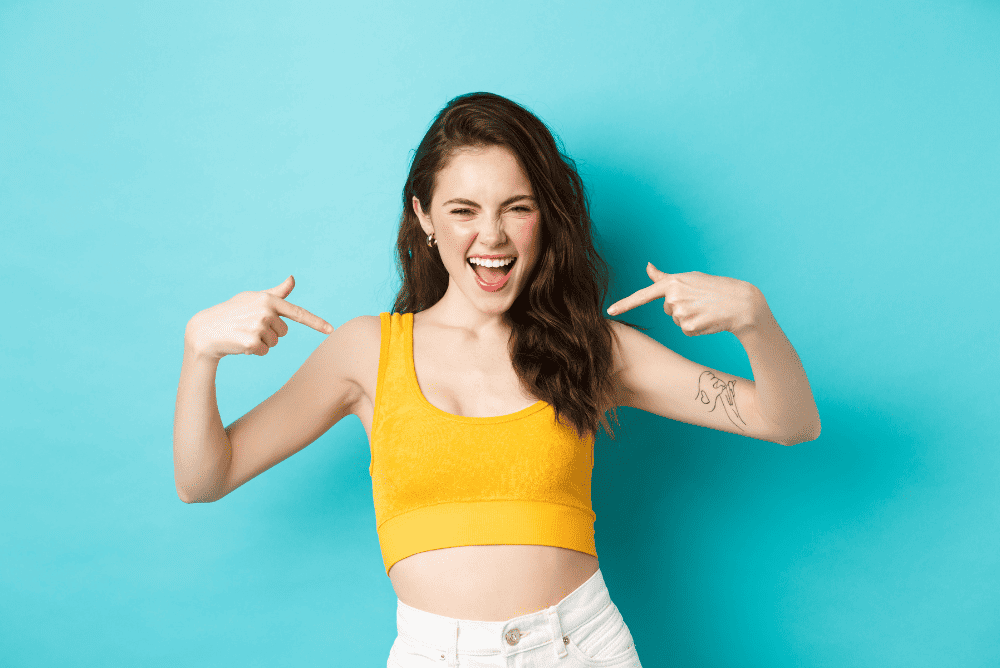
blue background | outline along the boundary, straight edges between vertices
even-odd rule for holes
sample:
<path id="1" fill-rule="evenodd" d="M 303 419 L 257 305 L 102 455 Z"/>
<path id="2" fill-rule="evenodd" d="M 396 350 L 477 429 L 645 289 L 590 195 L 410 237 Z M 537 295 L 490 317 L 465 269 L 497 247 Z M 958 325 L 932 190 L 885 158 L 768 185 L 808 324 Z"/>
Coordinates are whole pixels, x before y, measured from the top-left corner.
<path id="1" fill-rule="evenodd" d="M 668 272 L 697 271 L 746 279 L 760 288 L 806 367 L 822 418 L 821 438 L 792 448 L 695 427 L 625 407 L 617 440 L 598 439 L 593 495 L 601 568 L 647 667 L 990 666 L 1000 665 L 1000 459 L 997 424 L 1000 178 L 1000 5 L 984 0 L 799 3 L 776 0 L 687 0 L 637 3 L 299 2 L 0 2 L 0 206 L 3 324 L 0 496 L 0 662 L 7 666 L 382 666 L 395 635 L 395 596 L 382 565 L 374 522 L 367 438 L 357 418 L 343 420 L 306 449 L 216 503 L 185 505 L 173 488 L 172 423 L 186 320 L 243 290 L 266 290 L 293 273 L 298 284 L 288 299 L 335 324 L 390 309 L 397 286 L 393 252 L 407 162 L 435 113 L 454 95 L 483 89 L 511 97 L 536 112 L 563 141 L 589 186 L 600 245 L 615 274 L 610 303 L 648 284 L 646 261 Z M 217 386 L 221 415 L 227 425 L 277 390 L 319 344 L 324 335 L 291 321 L 289 333 L 267 357 L 231 356 L 220 363 Z M 731 333 L 686 338 L 655 302 L 624 315 L 691 360 L 749 378 L 747 357 Z"/>

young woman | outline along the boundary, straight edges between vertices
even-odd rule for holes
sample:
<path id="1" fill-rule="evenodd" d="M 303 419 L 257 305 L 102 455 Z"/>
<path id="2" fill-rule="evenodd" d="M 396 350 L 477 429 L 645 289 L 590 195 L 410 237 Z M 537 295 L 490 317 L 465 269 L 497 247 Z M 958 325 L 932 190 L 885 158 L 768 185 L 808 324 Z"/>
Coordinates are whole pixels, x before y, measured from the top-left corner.
<path id="1" fill-rule="evenodd" d="M 689 336 L 730 330 L 745 347 L 754 373 L 753 381 L 697 365 L 623 323 L 606 319 L 602 311 L 608 283 L 606 266 L 594 248 L 585 190 L 571 160 L 562 154 L 546 125 L 522 107 L 496 94 L 476 93 L 454 98 L 437 116 L 416 151 L 405 187 L 397 248 L 403 284 L 391 312 L 352 319 L 335 331 L 326 321 L 285 300 L 294 286 L 292 276 L 271 290 L 243 293 L 195 315 L 187 325 L 175 424 L 174 453 L 177 491 L 184 502 L 213 502 L 308 445 L 346 415 L 357 415 L 368 433 L 377 529 L 386 571 L 397 594 L 397 636 L 387 666 L 615 666 L 640 666 L 633 639 L 603 580 L 596 554 L 590 491 L 594 439 L 599 426 L 611 431 L 604 413 L 629 406 L 690 423 L 787 445 L 817 438 L 821 425 L 806 375 L 758 289 L 745 281 L 695 272 L 668 275 L 648 265 L 651 285 L 611 305 L 612 316 L 662 297 L 666 314 Z M 282 316 L 331 334 L 279 391 L 224 430 L 213 393 L 217 361 L 227 354 L 266 354 L 288 330 Z"/>

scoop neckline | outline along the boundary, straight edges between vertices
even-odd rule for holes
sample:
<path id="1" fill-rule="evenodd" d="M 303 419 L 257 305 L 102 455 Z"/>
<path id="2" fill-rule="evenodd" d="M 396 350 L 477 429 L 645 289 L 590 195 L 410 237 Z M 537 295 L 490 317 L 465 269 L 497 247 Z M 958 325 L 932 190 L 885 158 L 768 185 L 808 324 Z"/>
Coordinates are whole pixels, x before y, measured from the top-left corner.
<path id="1" fill-rule="evenodd" d="M 431 403 L 424 395 L 419 385 L 416 374 L 413 350 L 413 313 L 403 313 L 403 330 L 408 358 L 407 369 L 413 391 L 423 405 L 440 416 L 457 421 L 483 424 L 496 423 L 519 419 L 532 414 L 546 407 L 548 403 L 541 399 L 526 407 L 513 413 L 496 416 L 489 416 L 481 417 L 456 415 L 443 410 Z"/>

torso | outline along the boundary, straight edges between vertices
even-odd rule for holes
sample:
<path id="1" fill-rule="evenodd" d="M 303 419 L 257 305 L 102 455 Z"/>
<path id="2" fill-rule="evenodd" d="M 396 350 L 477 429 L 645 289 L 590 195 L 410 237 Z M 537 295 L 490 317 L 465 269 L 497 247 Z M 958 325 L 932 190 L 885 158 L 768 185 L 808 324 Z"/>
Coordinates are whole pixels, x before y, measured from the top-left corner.
<path id="1" fill-rule="evenodd" d="M 502 621 L 554 605 L 598 571 L 597 557 L 561 547 L 529 545 L 483 545 L 446 548 L 418 553 L 397 562 L 388 573 L 398 599 L 410 607 L 453 618 L 484 621 Z M 511 414 L 534 404 L 538 399 L 523 391 L 509 358 L 506 340 L 476 340 L 454 329 L 437 324 L 429 310 L 413 315 L 413 358 L 418 384 L 427 402 L 449 413 L 475 418 Z M 357 382 L 363 390 L 354 412 L 360 419 L 370 440 L 380 351 L 381 331 L 379 317 L 373 317 L 365 348 L 357 357 Z"/>

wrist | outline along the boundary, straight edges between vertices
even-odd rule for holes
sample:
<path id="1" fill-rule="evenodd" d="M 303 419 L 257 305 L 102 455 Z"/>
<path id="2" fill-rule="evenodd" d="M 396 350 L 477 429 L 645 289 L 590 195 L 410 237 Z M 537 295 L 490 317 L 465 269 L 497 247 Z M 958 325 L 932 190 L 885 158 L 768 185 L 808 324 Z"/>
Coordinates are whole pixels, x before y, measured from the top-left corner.
<path id="1" fill-rule="evenodd" d="M 743 317 L 731 331 L 739 338 L 753 332 L 759 331 L 772 323 L 775 320 L 763 294 L 760 290 L 751 284 L 747 283 L 748 291 L 746 306 L 743 313 Z"/>
<path id="2" fill-rule="evenodd" d="M 189 333 L 185 331 L 184 346 L 184 357 L 200 364 L 205 363 L 217 364 L 221 358 L 213 355 L 207 352 L 200 346 L 195 338 Z"/>

